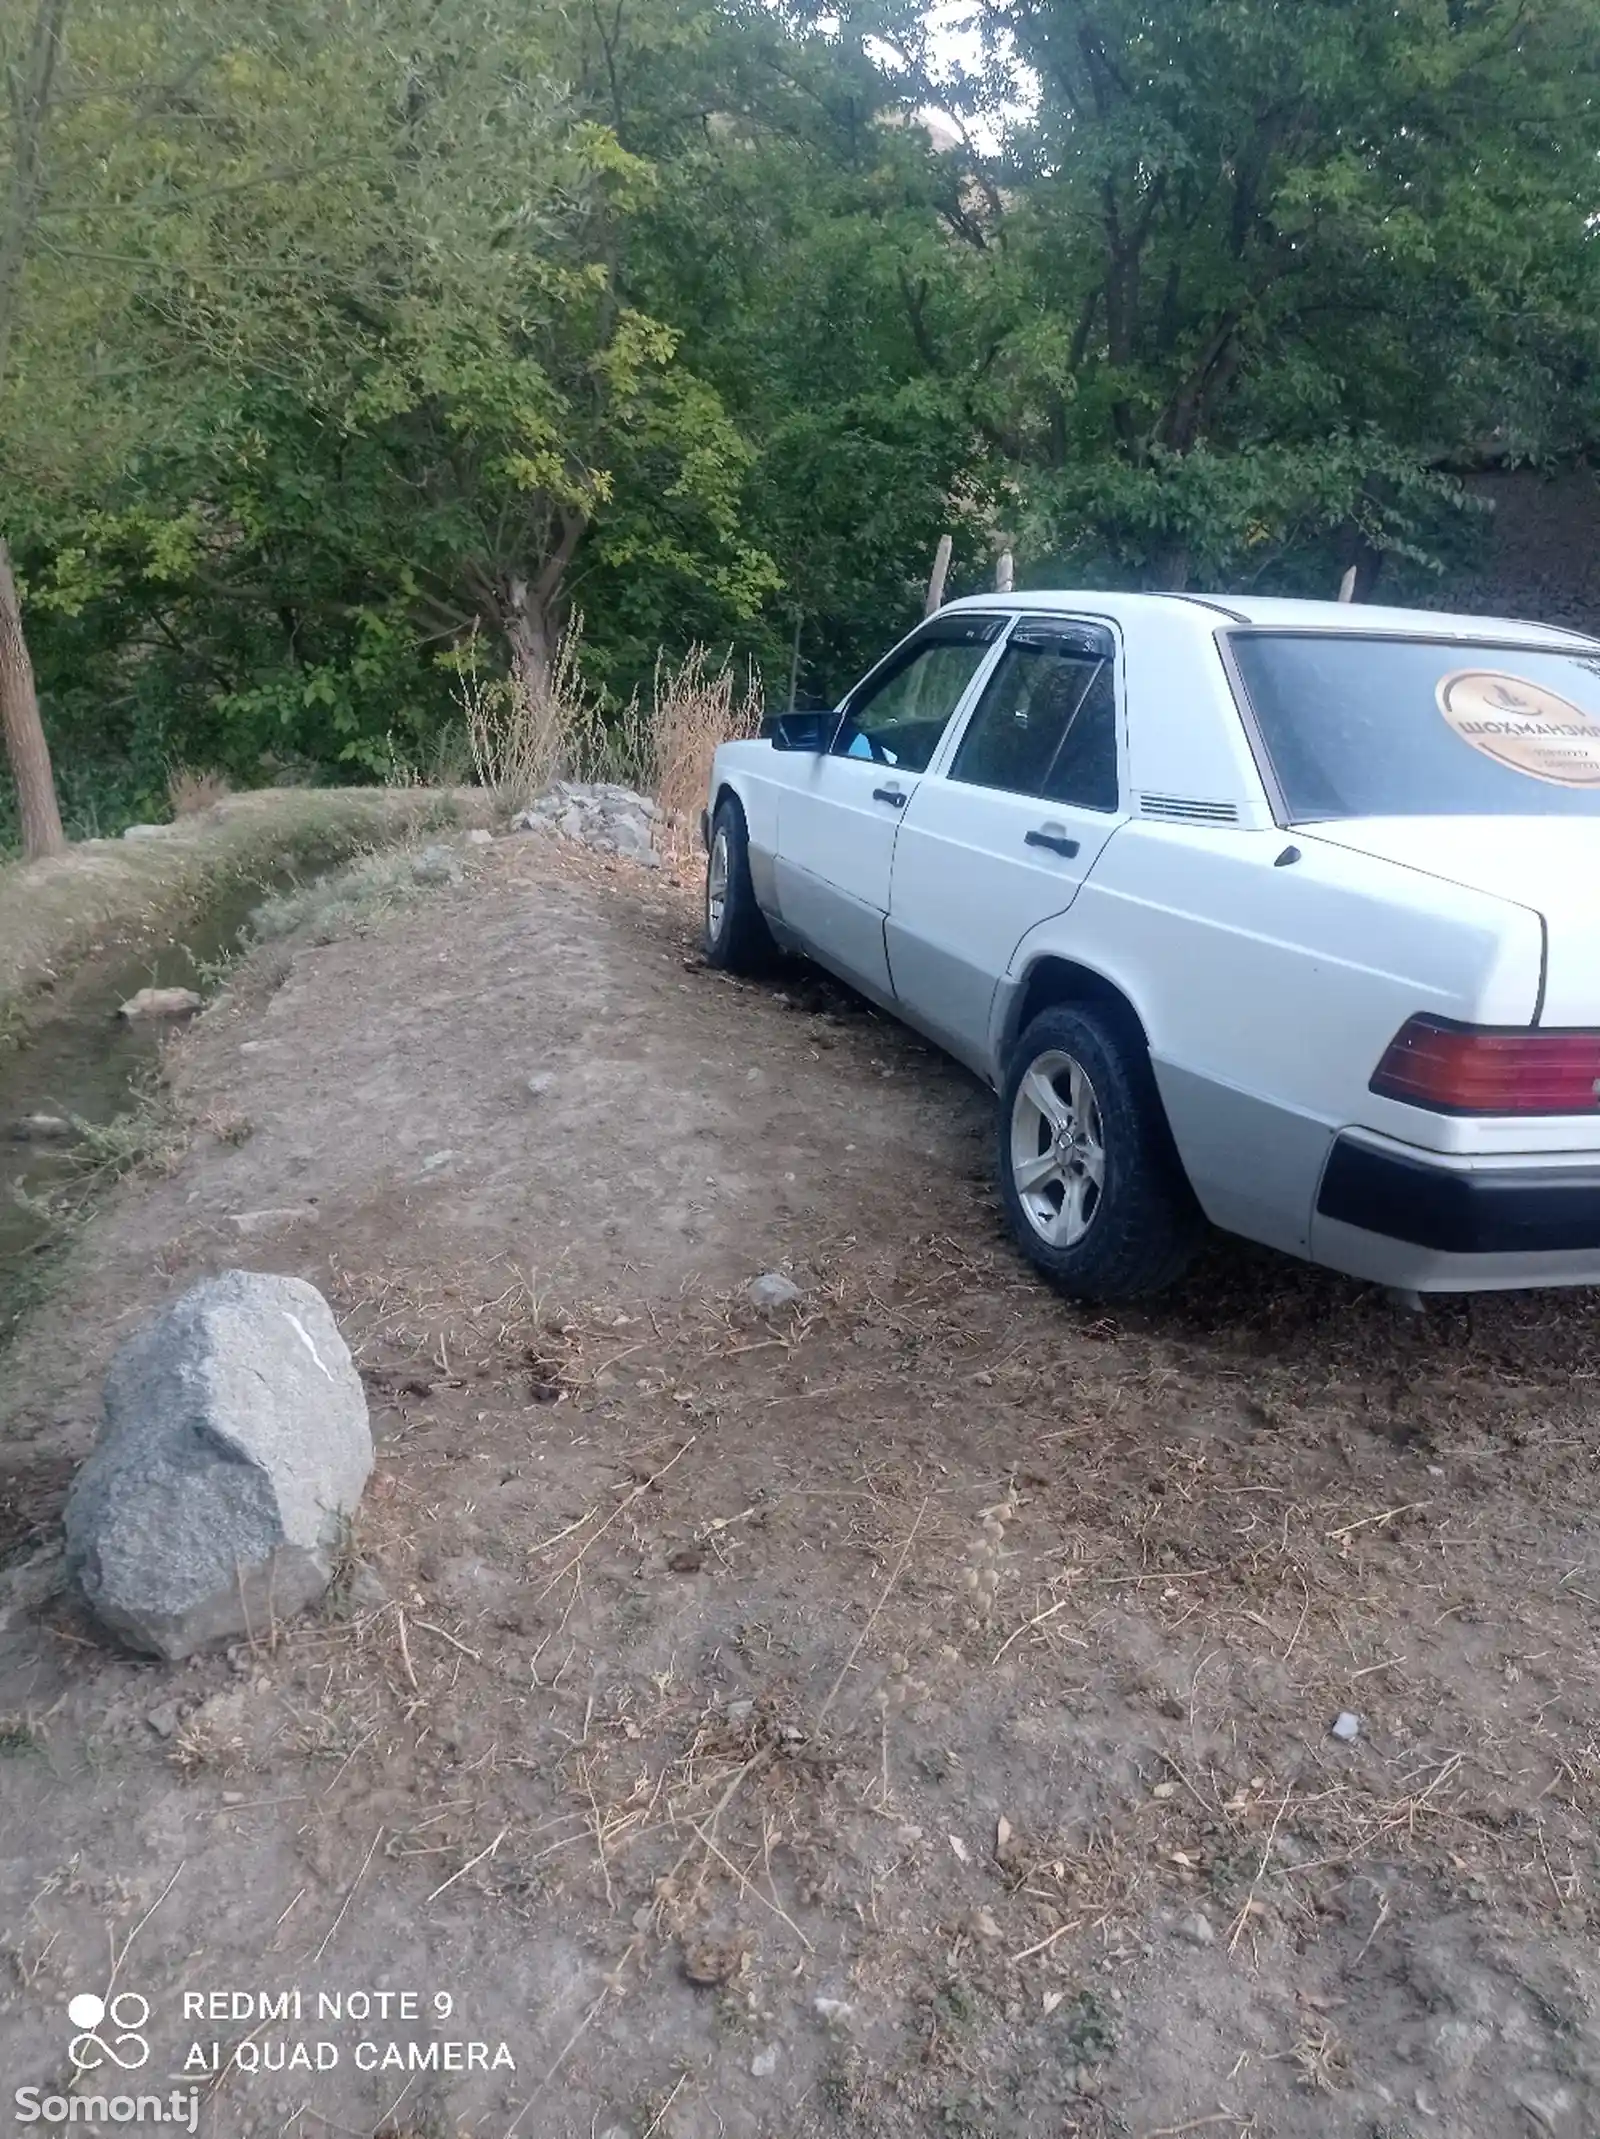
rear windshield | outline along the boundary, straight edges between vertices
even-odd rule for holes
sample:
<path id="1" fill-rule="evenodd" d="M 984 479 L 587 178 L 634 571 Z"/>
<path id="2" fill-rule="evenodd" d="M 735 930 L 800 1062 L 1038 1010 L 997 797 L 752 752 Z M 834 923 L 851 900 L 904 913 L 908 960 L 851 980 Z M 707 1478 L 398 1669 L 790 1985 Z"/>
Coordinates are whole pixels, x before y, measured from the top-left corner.
<path id="1" fill-rule="evenodd" d="M 1335 633 L 1232 633 L 1228 642 L 1292 821 L 1398 815 L 1600 815 L 1600 648 L 1592 655 L 1508 646 Z"/>

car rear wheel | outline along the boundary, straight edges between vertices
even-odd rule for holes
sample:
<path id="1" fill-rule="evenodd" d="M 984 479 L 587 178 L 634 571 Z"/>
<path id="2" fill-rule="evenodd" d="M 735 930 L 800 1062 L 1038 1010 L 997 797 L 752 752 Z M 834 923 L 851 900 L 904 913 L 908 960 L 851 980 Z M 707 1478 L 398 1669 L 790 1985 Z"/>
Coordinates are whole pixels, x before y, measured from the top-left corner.
<path id="1" fill-rule="evenodd" d="M 1036 1016 L 1016 1043 L 1001 1090 L 998 1119 L 1000 1190 L 1013 1232 L 1027 1257 L 1069 1296 L 1112 1302 L 1154 1293 L 1176 1281 L 1190 1264 L 1203 1236 L 1203 1220 L 1176 1158 L 1144 1047 L 1123 1021 L 1098 1009 L 1059 1005 Z"/>
<path id="2" fill-rule="evenodd" d="M 755 898 L 749 864 L 747 831 L 742 810 L 736 799 L 724 797 L 712 820 L 708 852 L 705 903 L 704 954 L 707 964 L 717 969 L 751 976 L 766 969 L 775 955 L 775 944 Z"/>

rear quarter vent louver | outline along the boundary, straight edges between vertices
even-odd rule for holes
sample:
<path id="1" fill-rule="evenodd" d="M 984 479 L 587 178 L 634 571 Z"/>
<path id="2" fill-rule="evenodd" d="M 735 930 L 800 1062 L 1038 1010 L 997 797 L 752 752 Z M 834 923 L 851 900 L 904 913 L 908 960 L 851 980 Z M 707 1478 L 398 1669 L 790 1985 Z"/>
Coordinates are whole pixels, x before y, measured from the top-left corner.
<path id="1" fill-rule="evenodd" d="M 1139 812 L 1141 816 L 1175 822 L 1198 824 L 1234 824 L 1239 821 L 1237 806 L 1230 802 L 1210 801 L 1175 795 L 1146 793 L 1139 796 Z"/>

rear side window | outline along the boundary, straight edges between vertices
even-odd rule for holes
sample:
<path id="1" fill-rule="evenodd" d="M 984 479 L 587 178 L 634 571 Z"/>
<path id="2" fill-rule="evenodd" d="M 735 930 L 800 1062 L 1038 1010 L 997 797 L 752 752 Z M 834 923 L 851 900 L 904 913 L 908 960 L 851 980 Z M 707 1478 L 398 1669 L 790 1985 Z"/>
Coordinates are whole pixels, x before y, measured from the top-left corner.
<path id="1" fill-rule="evenodd" d="M 1109 634 L 1095 627 L 1023 624 L 1014 632 L 962 739 L 949 775 L 953 780 L 1094 810 L 1114 812 L 1118 806 L 1114 643 Z"/>
<path id="2" fill-rule="evenodd" d="M 1600 815 L 1600 655 L 1490 643 L 1390 638 L 1354 633 L 1284 633 L 1266 631 L 1233 633 L 1227 642 L 1292 822 L 1403 815 Z"/>

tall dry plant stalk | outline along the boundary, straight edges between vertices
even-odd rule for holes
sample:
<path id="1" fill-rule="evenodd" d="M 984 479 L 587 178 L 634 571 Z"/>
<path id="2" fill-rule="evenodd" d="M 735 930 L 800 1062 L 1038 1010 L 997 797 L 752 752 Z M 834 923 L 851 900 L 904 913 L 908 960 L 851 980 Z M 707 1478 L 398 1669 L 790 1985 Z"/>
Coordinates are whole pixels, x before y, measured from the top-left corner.
<path id="1" fill-rule="evenodd" d="M 506 814 L 528 807 L 561 776 L 580 782 L 612 782 L 654 795 L 662 811 L 664 843 L 682 852 L 694 843 L 694 825 L 707 790 L 713 753 L 721 742 L 756 735 L 763 713 L 759 673 L 751 666 L 740 682 L 727 655 L 715 666 L 709 649 L 695 644 L 678 663 L 658 653 L 649 708 L 641 706 L 637 693 L 621 708 L 609 709 L 580 675 L 583 617 L 575 612 L 561 638 L 547 689 L 537 693 L 518 679 L 492 678 L 472 666 L 464 668 L 458 686 L 475 776 Z"/>
<path id="2" fill-rule="evenodd" d="M 562 774 L 579 779 L 597 777 L 585 768 L 595 731 L 605 728 L 600 705 L 583 681 L 580 667 L 583 621 L 575 611 L 558 643 L 547 683 L 541 690 L 521 679 L 487 677 L 474 665 L 462 670 L 458 688 L 476 780 L 507 814 L 527 807 Z"/>
<path id="3" fill-rule="evenodd" d="M 760 674 L 750 666 L 741 687 L 728 656 L 714 668 L 709 650 L 696 644 L 676 666 L 658 654 L 649 724 L 654 792 L 662 812 L 667 837 L 677 846 L 693 845 L 693 827 L 706 797 L 714 751 L 724 741 L 752 738 L 759 730 L 763 709 Z"/>
<path id="4" fill-rule="evenodd" d="M 174 816 L 199 814 L 229 796 L 232 791 L 226 776 L 216 770 L 198 770 L 185 766 L 173 765 L 168 767 L 167 780 L 168 802 Z"/>

